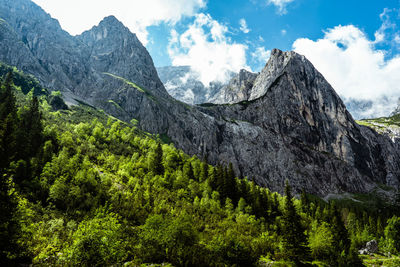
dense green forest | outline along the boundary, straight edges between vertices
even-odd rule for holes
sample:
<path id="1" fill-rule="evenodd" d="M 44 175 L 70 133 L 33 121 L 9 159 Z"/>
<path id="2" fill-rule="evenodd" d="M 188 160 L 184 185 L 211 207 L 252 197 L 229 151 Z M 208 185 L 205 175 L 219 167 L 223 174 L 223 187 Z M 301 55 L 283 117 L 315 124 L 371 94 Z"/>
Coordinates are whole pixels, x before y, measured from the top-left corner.
<path id="1" fill-rule="evenodd" d="M 178 266 L 248 266 L 273 264 L 280 266 L 363 266 L 363 259 L 358 256 L 358 250 L 372 239 L 378 240 L 380 253 L 395 255 L 400 252 L 400 219 L 396 213 L 399 206 L 386 204 L 377 198 L 372 204 L 344 201 L 326 202 L 304 192 L 296 199 L 287 182 L 284 196 L 258 186 L 248 178 L 237 178 L 231 166 L 210 166 L 205 159 L 189 156 L 158 138 L 137 129 L 134 121 L 127 124 L 85 104 L 68 108 L 57 93 L 49 94 L 33 80 L 25 80 L 23 74 L 8 69 L 9 73 L 1 80 L 0 101 L 0 261 L 8 265 L 30 264 L 39 265 L 76 265 L 83 266 L 160 264 Z M 400 261 L 394 256 L 387 264 L 399 267 Z"/>

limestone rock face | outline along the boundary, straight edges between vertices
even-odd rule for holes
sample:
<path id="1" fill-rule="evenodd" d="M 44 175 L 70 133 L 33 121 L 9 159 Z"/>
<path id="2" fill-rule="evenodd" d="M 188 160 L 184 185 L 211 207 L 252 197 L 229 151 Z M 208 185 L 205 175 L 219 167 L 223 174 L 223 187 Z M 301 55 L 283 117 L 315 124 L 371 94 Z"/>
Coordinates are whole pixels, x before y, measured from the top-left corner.
<path id="1" fill-rule="evenodd" d="M 252 91 L 253 86 L 258 74 L 252 73 L 243 69 L 239 73 L 239 74 L 232 78 L 230 82 L 226 85 L 213 97 L 207 101 L 212 103 L 219 104 L 232 103 L 236 103 L 241 101 L 248 100 Z"/>
<path id="2" fill-rule="evenodd" d="M 173 98 L 168 94 L 160 80 L 150 55 L 136 37 L 114 17 L 107 17 L 97 26 L 79 36 L 71 36 L 62 30 L 58 22 L 29 0 L 0 0 L 0 60 L 17 67 L 36 76 L 45 87 L 54 90 L 61 90 L 68 103 L 72 103 L 74 99 L 83 100 L 123 120 L 137 119 L 140 128 L 151 133 L 168 135 L 177 147 L 192 155 L 207 156 L 211 163 L 232 163 L 236 173 L 254 179 L 257 183 L 282 192 L 285 179 L 289 180 L 294 189 L 298 191 L 302 189 L 323 196 L 329 193 L 354 192 L 368 192 L 379 184 L 394 186 L 400 182 L 400 145 L 384 135 L 379 135 L 372 129 L 357 125 L 341 100 L 330 85 L 306 58 L 294 52 L 284 52 L 276 49 L 272 51 L 270 60 L 258 75 L 242 71 L 221 91 L 222 99 L 231 101 L 230 105 L 207 104 L 198 106 L 185 104 Z"/>
<path id="3" fill-rule="evenodd" d="M 97 76 L 103 77 L 113 75 L 126 79 L 135 83 L 139 86 L 152 91 L 159 96 L 167 97 L 168 95 L 159 79 L 151 57 L 145 48 L 134 34 L 112 15 L 103 19 L 98 25 L 76 37 L 82 44 L 83 49 L 90 51 L 87 64 L 94 73 L 92 78 L 96 80 Z M 93 87 L 87 82 L 78 88 L 79 93 L 88 88 Z M 101 87 L 107 89 L 107 84 L 102 84 Z M 94 90 L 99 88 L 97 85 Z"/>
<path id="4" fill-rule="evenodd" d="M 211 116 L 218 117 L 227 121 L 239 124 L 245 122 L 261 129 L 270 136 L 257 141 L 258 146 L 250 148 L 237 150 L 236 156 L 239 169 L 246 169 L 249 163 L 254 165 L 250 167 L 256 169 L 257 178 L 271 188 L 279 188 L 278 183 L 288 177 L 298 187 L 311 188 L 313 183 L 318 183 L 318 191 L 333 192 L 338 190 L 351 191 L 367 191 L 375 182 L 396 186 L 400 174 L 397 169 L 400 162 L 399 145 L 391 141 L 388 137 L 379 135 L 369 128 L 358 125 L 347 111 L 345 106 L 333 89 L 307 59 L 300 55 L 293 52 L 285 52 L 274 50 L 270 60 L 255 81 L 249 100 L 235 105 L 214 106 L 206 109 Z M 237 140 L 237 147 L 248 145 L 245 141 Z M 258 98 L 253 97 L 262 93 L 264 94 Z M 306 177 L 315 177 L 310 180 Z M 241 162 L 246 162 L 244 167 Z"/>

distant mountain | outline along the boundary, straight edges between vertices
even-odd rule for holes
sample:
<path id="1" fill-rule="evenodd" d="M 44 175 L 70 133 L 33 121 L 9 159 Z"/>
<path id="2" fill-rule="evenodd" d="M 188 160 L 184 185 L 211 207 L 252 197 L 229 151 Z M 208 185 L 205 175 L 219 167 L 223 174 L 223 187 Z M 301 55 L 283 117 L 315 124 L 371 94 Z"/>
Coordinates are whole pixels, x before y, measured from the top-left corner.
<path id="1" fill-rule="evenodd" d="M 158 74 L 166 89 L 171 96 L 180 101 L 190 104 L 199 104 L 209 102 L 217 94 L 226 83 L 220 82 L 212 82 L 208 85 L 204 85 L 200 80 L 198 74 L 192 70 L 191 70 L 190 66 L 168 66 L 166 67 L 161 67 L 157 68 Z M 231 78 L 236 74 L 231 73 Z"/>
<path id="2" fill-rule="evenodd" d="M 218 104 L 235 103 L 248 99 L 255 81 L 258 75 L 259 74 L 252 73 L 243 69 L 239 73 L 232 78 L 229 83 L 224 86 L 212 97 L 207 102 Z"/>
<path id="3" fill-rule="evenodd" d="M 212 82 L 206 87 L 200 80 L 199 75 L 188 66 L 168 66 L 157 68 L 158 74 L 169 94 L 177 100 L 190 104 L 197 104 L 210 103 L 219 104 L 236 103 L 241 101 L 247 99 L 247 94 L 253 86 L 253 83 L 258 74 L 252 73 L 243 69 L 238 73 L 230 73 L 230 79 L 226 82 Z"/>
<path id="4" fill-rule="evenodd" d="M 270 60 L 258 75 L 242 71 L 221 90 L 223 99 L 231 100 L 229 105 L 208 104 L 200 106 L 185 104 L 170 96 L 159 78 L 150 55 L 134 34 L 114 17 L 107 17 L 97 26 L 79 36 L 71 36 L 62 30 L 58 22 L 29 0 L 0 0 L 0 60 L 15 66 L 37 77 L 42 85 L 52 90 L 60 90 L 71 104 L 75 99 L 86 102 L 118 118 L 128 121 L 135 119 L 140 129 L 166 137 L 187 153 L 202 158 L 207 156 L 210 163 L 232 163 L 236 173 L 252 178 L 259 184 L 277 191 L 282 191 L 285 179 L 289 179 L 295 190 L 299 191 L 304 188 L 308 192 L 323 195 L 340 192 L 367 192 L 379 185 L 397 186 L 400 178 L 400 153 L 399 144 L 367 127 L 360 126 L 355 122 L 342 101 L 330 85 L 305 57 L 293 52 L 272 51 Z"/>
<path id="5" fill-rule="evenodd" d="M 396 109 L 391 113 L 392 117 L 394 115 L 400 114 L 400 98 L 398 101 L 398 105 Z"/>
<path id="6" fill-rule="evenodd" d="M 202 84 L 197 74 L 191 70 L 189 66 L 168 66 L 157 68 L 158 74 L 169 94 L 174 98 L 180 101 L 190 104 L 201 104 L 205 103 L 224 104 L 233 104 L 250 98 L 249 94 L 258 73 L 252 73 L 243 69 L 238 73 L 232 73 L 230 80 L 224 83 L 213 82 L 207 87 Z M 373 105 L 372 101 L 367 100 L 354 99 L 343 99 L 347 109 L 355 119 L 374 118 L 372 109 Z M 396 111 L 400 113 L 400 106 Z"/>

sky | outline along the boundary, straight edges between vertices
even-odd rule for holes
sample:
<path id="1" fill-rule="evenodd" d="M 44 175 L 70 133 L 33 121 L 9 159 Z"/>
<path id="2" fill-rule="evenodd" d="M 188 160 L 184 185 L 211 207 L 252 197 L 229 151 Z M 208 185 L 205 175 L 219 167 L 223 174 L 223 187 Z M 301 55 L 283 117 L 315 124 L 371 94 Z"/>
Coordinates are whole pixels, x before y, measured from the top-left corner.
<path id="1" fill-rule="evenodd" d="M 225 81 L 230 71 L 237 72 L 242 68 L 255 72 L 260 71 L 266 63 L 273 48 L 284 50 L 293 50 L 306 56 L 331 84 L 344 100 L 352 100 L 363 101 L 370 104 L 363 117 L 390 115 L 397 105 L 400 93 L 400 0 L 228 0 L 102 0 L 33 0 L 60 22 L 62 28 L 74 36 L 98 24 L 105 16 L 114 15 L 136 34 L 149 51 L 156 66 L 181 65 L 189 65 L 198 75 L 204 84 L 214 81 Z"/>

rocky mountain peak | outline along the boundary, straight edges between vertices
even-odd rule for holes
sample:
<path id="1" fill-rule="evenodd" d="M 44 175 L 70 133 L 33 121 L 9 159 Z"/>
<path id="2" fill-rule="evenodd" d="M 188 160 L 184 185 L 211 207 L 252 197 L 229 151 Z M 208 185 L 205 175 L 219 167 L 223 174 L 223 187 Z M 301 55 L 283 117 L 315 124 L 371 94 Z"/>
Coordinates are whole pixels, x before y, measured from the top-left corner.
<path id="1" fill-rule="evenodd" d="M 290 51 L 285 52 L 278 49 L 273 49 L 270 58 L 261 72 L 256 74 L 245 70 L 244 69 L 240 70 L 239 74 L 233 77 L 229 83 L 225 86 L 212 98 L 208 101 L 217 104 L 231 103 L 231 104 L 243 101 L 252 101 L 265 95 L 268 89 L 274 82 L 284 71 L 289 64 L 289 63 L 293 62 L 294 65 L 291 71 L 295 72 L 298 69 L 302 68 L 306 65 L 311 65 L 306 68 L 313 69 L 312 65 L 305 57 L 298 54 L 296 52 Z"/>
<path id="2" fill-rule="evenodd" d="M 111 15 L 104 18 L 103 19 L 99 24 L 98 26 L 100 27 L 103 26 L 108 26 L 125 27 L 114 15 Z"/>
<path id="3" fill-rule="evenodd" d="M 118 79 L 129 81 L 134 83 L 146 90 L 153 91 L 157 95 L 168 97 L 168 93 L 159 79 L 151 57 L 149 53 L 139 40 L 136 35 L 130 31 L 127 27 L 114 16 L 107 16 L 98 25 L 74 38 L 80 41 L 84 48 L 88 50 L 88 62 L 92 69 L 100 73 L 101 78 L 105 78 L 104 74 Z M 108 79 L 103 81 L 106 88 L 109 83 Z"/>
<path id="4" fill-rule="evenodd" d="M 253 100 L 262 96 L 267 92 L 265 90 L 269 88 L 272 83 L 276 80 L 276 78 L 280 76 L 285 68 L 291 60 L 296 59 L 304 62 L 305 58 L 297 53 L 292 51 L 288 51 L 284 52 L 278 49 L 272 49 L 270 58 L 258 77 L 255 81 L 248 100 Z"/>
<path id="5" fill-rule="evenodd" d="M 105 17 L 98 25 L 93 27 L 89 30 L 81 34 L 78 38 L 87 45 L 91 46 L 96 42 L 106 39 L 110 39 L 114 40 L 114 43 L 118 43 L 130 37 L 136 44 L 140 43 L 135 34 L 130 32 L 128 28 L 123 25 L 123 23 L 118 20 L 115 16 L 111 15 L 112 16 Z"/>

